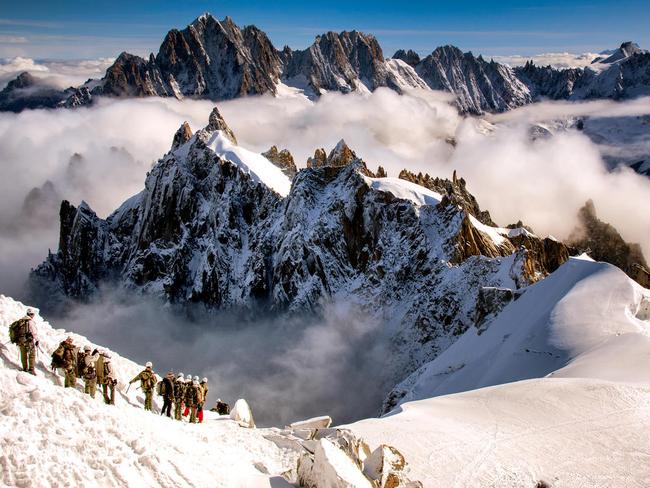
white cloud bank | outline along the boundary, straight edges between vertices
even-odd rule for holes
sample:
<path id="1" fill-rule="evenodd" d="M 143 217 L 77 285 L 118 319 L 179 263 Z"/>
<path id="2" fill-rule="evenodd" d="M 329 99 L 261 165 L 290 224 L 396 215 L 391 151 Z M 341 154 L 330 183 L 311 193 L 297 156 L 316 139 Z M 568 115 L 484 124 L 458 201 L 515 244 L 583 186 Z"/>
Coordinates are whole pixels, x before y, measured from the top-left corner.
<path id="1" fill-rule="evenodd" d="M 545 66 L 550 65 L 555 68 L 561 69 L 570 68 L 576 68 L 590 66 L 593 60 L 602 55 L 588 52 L 579 54 L 573 53 L 564 52 L 560 53 L 544 53 L 530 56 L 514 55 L 499 55 L 486 57 L 502 64 L 506 64 L 513 67 L 522 66 L 531 60 L 536 66 Z"/>
<path id="2" fill-rule="evenodd" d="M 82 84 L 90 78 L 99 78 L 103 77 L 107 68 L 113 63 L 114 59 L 110 58 L 105 58 L 85 60 L 76 60 L 54 61 L 49 60 L 37 61 L 31 58 L 19 56 L 0 60 L 0 89 L 4 88 L 7 83 L 23 72 L 28 72 L 43 82 L 43 84 L 63 89 Z"/>
<path id="3" fill-rule="evenodd" d="M 434 92 L 415 92 L 402 97 L 387 89 L 381 89 L 368 96 L 326 94 L 316 104 L 302 98 L 276 99 L 269 97 L 253 97 L 220 103 L 219 107 L 243 146 L 262 152 L 274 144 L 292 151 L 300 168 L 317 147 L 331 148 L 342 137 L 373 170 L 381 163 L 393 177 L 403 168 L 449 178 L 455 168 L 467 180 L 469 188 L 500 225 L 523 220 L 539 233 L 564 238 L 572 228 L 577 210 L 589 198 L 593 199 L 601 217 L 615 225 L 626 239 L 641 242 L 650 256 L 650 216 L 642 210 L 650 192 L 650 180 L 627 170 L 608 172 L 597 147 L 582 133 L 572 131 L 533 141 L 528 136 L 529 123 L 574 115 L 601 117 L 608 114 L 625 115 L 650 114 L 648 98 L 629 102 L 543 103 L 489 118 L 498 128 L 487 133 L 483 128 L 491 124 L 474 118 L 463 119 L 448 103 L 450 95 Z M 56 249 L 58 231 L 57 204 L 49 205 L 49 217 L 23 227 L 23 199 L 32 188 L 41 186 L 48 180 L 53 183 L 59 198 L 67 198 L 77 205 L 82 198 L 103 217 L 141 188 L 150 165 L 169 149 L 173 133 L 187 119 L 194 130 L 204 126 L 213 104 L 207 101 L 148 99 L 143 100 L 106 100 L 94 107 L 71 110 L 42 110 L 0 115 L 0 191 L 3 195 L 3 205 L 0 209 L 0 266 L 3 270 L 0 291 L 14 292 L 29 268 L 44 259 L 48 248 Z M 82 161 L 69 162 L 74 153 L 82 154 Z"/>

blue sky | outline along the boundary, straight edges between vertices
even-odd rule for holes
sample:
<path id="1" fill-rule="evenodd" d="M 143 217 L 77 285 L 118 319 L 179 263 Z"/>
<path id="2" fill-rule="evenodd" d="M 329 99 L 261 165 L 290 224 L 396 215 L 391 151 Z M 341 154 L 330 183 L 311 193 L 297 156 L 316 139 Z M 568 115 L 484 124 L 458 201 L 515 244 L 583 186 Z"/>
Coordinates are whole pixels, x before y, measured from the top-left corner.
<path id="1" fill-rule="evenodd" d="M 422 54 L 430 53 L 437 45 L 450 44 L 485 55 L 536 54 L 544 52 L 594 52 L 618 46 L 624 40 L 634 40 L 644 47 L 650 47 L 650 2 L 622 0 L 616 2 L 600 0 L 474 1 L 365 1 L 333 0 L 317 2 L 295 0 L 265 1 L 212 1 L 190 0 L 160 1 L 143 0 L 121 1 L 74 1 L 58 0 L 16 1 L 0 0 L 0 57 L 23 56 L 54 59 L 112 57 L 124 50 L 143 55 L 157 50 L 165 33 L 172 27 L 182 28 L 203 12 L 209 11 L 219 18 L 229 15 L 240 25 L 254 24 L 267 32 L 278 49 L 287 44 L 294 48 L 303 48 L 311 44 L 315 35 L 330 30 L 356 29 L 377 35 L 387 57 L 400 47 L 411 48 Z"/>

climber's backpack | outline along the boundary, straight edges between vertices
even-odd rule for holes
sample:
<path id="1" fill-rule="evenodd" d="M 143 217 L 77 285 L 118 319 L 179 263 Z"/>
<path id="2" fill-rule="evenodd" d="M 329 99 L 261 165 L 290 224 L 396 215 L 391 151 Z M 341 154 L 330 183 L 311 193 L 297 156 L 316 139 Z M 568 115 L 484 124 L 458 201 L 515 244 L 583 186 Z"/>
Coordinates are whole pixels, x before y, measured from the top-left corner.
<path id="1" fill-rule="evenodd" d="M 27 335 L 29 319 L 23 318 L 13 322 L 10 326 L 9 331 L 10 339 L 11 343 L 15 344 L 19 344 L 25 339 Z"/>

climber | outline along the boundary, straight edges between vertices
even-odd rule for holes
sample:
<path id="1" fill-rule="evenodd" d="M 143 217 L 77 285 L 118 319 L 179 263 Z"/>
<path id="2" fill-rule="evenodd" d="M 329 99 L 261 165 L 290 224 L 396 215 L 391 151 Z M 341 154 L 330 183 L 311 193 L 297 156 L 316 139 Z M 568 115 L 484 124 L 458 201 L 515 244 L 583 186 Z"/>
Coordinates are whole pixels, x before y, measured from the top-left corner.
<path id="1" fill-rule="evenodd" d="M 183 417 L 187 417 L 190 413 L 191 408 L 190 403 L 188 400 L 189 395 L 194 394 L 190 391 L 192 388 L 192 375 L 188 375 L 185 382 L 184 401 L 185 408 L 182 414 Z"/>
<path id="2" fill-rule="evenodd" d="M 226 415 L 230 414 L 230 406 L 219 398 L 218 398 L 215 404 L 210 410 L 219 414 L 220 415 Z"/>
<path id="3" fill-rule="evenodd" d="M 85 346 L 82 360 L 82 364 L 79 369 L 81 370 L 85 386 L 84 390 L 86 394 L 88 394 L 93 398 L 95 397 L 97 386 L 97 367 L 96 363 L 100 354 L 96 348 L 91 354 L 91 346 Z"/>
<path id="4" fill-rule="evenodd" d="M 186 384 L 185 386 L 184 374 L 181 372 L 175 380 L 174 383 L 174 418 L 177 420 L 181 420 L 181 413 L 185 392 Z"/>
<path id="5" fill-rule="evenodd" d="M 117 382 L 115 371 L 111 363 L 111 357 L 109 353 L 105 352 L 104 351 L 102 364 L 103 368 L 102 377 L 102 389 L 105 403 L 113 405 L 115 404 L 115 389 Z"/>
<path id="6" fill-rule="evenodd" d="M 197 423 L 197 411 L 198 405 L 203 403 L 204 400 L 203 395 L 203 388 L 199 384 L 199 380 L 198 376 L 194 376 L 192 383 L 189 389 L 190 393 L 189 397 L 186 394 L 186 404 L 189 404 L 191 409 L 190 418 L 190 423 Z M 189 399 L 189 403 L 187 400 Z"/>
<path id="7" fill-rule="evenodd" d="M 162 396 L 164 404 L 160 415 L 166 415 L 167 417 L 171 417 L 171 407 L 173 402 L 175 398 L 174 393 L 174 383 L 175 377 L 173 372 L 169 371 L 166 376 L 166 377 L 161 380 L 158 385 L 158 394 Z"/>
<path id="8" fill-rule="evenodd" d="M 199 423 L 203 423 L 203 409 L 204 405 L 207 400 L 208 388 L 208 381 L 206 377 L 204 377 L 201 382 L 199 386 L 201 387 L 202 391 L 202 401 L 197 406 L 197 415 Z"/>
<path id="9" fill-rule="evenodd" d="M 95 366 L 97 377 L 97 385 L 101 388 L 104 384 L 104 363 L 105 351 L 99 351 L 99 354 L 95 364 Z"/>
<path id="10" fill-rule="evenodd" d="M 12 323 L 9 328 L 10 337 L 10 341 L 19 347 L 22 366 L 22 370 L 35 375 L 35 361 L 36 349 L 39 344 L 36 333 L 36 329 L 34 321 L 35 312 L 31 309 L 27 309 L 26 316 Z"/>
<path id="11" fill-rule="evenodd" d="M 157 381 L 156 376 L 152 369 L 152 362 L 147 362 L 145 366 L 145 370 L 141 372 L 128 383 L 131 384 L 139 380 L 140 380 L 141 384 L 141 388 L 145 395 L 145 400 L 144 409 L 150 411 L 152 410 L 152 403 L 153 389 L 155 388 Z"/>
<path id="12" fill-rule="evenodd" d="M 76 383 L 76 372 L 77 368 L 76 363 L 77 356 L 76 349 L 78 349 L 74 346 L 72 337 L 68 337 L 63 341 L 62 341 L 52 355 L 52 361 L 51 366 L 53 370 L 60 368 L 64 370 L 65 384 L 64 382 L 65 387 L 75 387 Z"/>

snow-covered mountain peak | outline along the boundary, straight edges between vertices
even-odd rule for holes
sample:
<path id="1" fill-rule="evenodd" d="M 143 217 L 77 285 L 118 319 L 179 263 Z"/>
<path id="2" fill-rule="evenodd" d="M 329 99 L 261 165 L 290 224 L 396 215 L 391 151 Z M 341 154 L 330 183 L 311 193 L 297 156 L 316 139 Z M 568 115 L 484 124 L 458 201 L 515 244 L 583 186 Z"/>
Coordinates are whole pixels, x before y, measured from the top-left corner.
<path id="1" fill-rule="evenodd" d="M 217 21 L 216 17 L 212 14 L 210 12 L 206 11 L 199 16 L 193 21 L 189 24 L 195 26 L 198 24 L 204 24 L 208 21 L 213 21 L 211 20 Z"/>
<path id="2" fill-rule="evenodd" d="M 640 48 L 638 44 L 631 41 L 626 41 L 621 44 L 619 48 L 607 52 L 608 56 L 605 58 L 600 57 L 595 59 L 591 64 L 598 64 L 609 65 L 618 63 L 638 54 L 648 53 L 647 51 Z"/>

